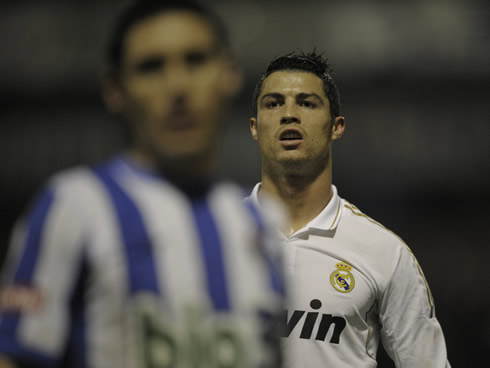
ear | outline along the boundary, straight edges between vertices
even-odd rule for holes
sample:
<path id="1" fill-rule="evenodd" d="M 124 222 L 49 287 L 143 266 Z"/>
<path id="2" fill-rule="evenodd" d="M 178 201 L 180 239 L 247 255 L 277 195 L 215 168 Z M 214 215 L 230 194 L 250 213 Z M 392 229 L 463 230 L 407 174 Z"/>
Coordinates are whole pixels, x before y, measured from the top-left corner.
<path id="1" fill-rule="evenodd" d="M 102 96 L 106 106 L 113 114 L 119 115 L 123 113 L 124 107 L 124 95 L 123 90 L 114 72 L 105 72 L 102 78 Z"/>
<path id="2" fill-rule="evenodd" d="M 334 119 L 332 129 L 332 140 L 336 140 L 341 138 L 344 132 L 345 128 L 345 118 L 342 116 L 338 116 Z"/>
<path id="3" fill-rule="evenodd" d="M 258 139 L 257 124 L 257 120 L 255 117 L 251 117 L 250 120 L 250 129 L 253 139 L 257 141 Z"/>

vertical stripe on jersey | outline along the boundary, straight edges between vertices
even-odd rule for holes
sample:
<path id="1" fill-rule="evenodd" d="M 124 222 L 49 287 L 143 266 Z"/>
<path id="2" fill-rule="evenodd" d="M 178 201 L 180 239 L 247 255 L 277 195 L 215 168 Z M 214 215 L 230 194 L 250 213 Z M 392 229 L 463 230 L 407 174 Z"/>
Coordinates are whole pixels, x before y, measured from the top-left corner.
<path id="1" fill-rule="evenodd" d="M 230 310 L 230 305 L 227 281 L 222 248 L 222 243 L 218 231 L 217 226 L 207 202 L 204 198 L 203 200 L 193 200 L 192 205 L 193 213 L 200 237 L 200 241 L 202 256 L 206 272 L 208 291 L 214 306 L 215 310 Z"/>
<path id="2" fill-rule="evenodd" d="M 281 273 L 278 268 L 276 264 L 275 260 L 272 259 L 272 255 L 267 251 L 266 246 L 263 242 L 266 241 L 265 236 L 265 226 L 256 206 L 250 201 L 246 201 L 247 206 L 249 209 L 259 229 L 260 235 L 260 241 L 259 246 L 264 258 L 265 258 L 268 267 L 270 280 L 273 290 L 281 295 L 285 295 L 285 289 L 282 280 Z"/>
<path id="3" fill-rule="evenodd" d="M 59 365 L 60 367 L 81 368 L 88 368 L 87 361 L 86 320 L 86 309 L 85 296 L 89 274 L 89 262 L 84 252 L 80 260 L 79 270 L 70 296 L 69 309 L 71 318 L 71 322 L 66 344 L 64 350 L 64 354 Z"/>
<path id="4" fill-rule="evenodd" d="M 16 271 L 14 282 L 17 283 L 30 283 L 34 274 L 35 264 L 39 257 L 40 248 L 42 239 L 41 239 L 44 226 L 49 210 L 54 200 L 54 193 L 49 190 L 45 190 L 41 195 L 29 217 L 27 227 L 27 235 L 25 243 L 25 248 L 20 262 Z"/>
<path id="5" fill-rule="evenodd" d="M 107 172 L 104 168 L 98 168 L 94 170 L 96 174 L 106 187 L 112 201 L 120 227 L 126 259 L 128 267 L 130 291 L 132 293 L 144 290 L 150 291 L 156 293 L 160 293 L 153 253 L 152 245 L 140 212 L 134 202 Z"/>
<path id="6" fill-rule="evenodd" d="M 25 242 L 23 252 L 11 283 L 12 285 L 29 286 L 32 284 L 32 280 L 35 270 L 36 262 L 39 258 L 39 254 L 41 250 L 42 234 L 48 213 L 54 200 L 54 193 L 50 190 L 46 190 L 40 194 L 39 198 L 35 203 L 31 211 L 26 224 L 27 233 L 25 238 Z M 4 315 L 0 323 L 0 332 L 5 333 L 9 335 L 13 334 L 17 327 L 20 317 L 19 313 L 9 313 Z"/>

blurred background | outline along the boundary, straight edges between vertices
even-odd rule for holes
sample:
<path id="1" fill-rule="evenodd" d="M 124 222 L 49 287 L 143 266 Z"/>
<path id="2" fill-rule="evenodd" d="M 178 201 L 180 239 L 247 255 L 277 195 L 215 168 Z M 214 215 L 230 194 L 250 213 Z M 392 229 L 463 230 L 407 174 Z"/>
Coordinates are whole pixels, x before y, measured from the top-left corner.
<path id="1" fill-rule="evenodd" d="M 249 189 L 260 179 L 260 156 L 248 129 L 251 95 L 255 83 L 271 58 L 298 49 L 310 50 L 314 47 L 324 50 L 334 68 L 342 99 L 342 112 L 347 122 L 346 134 L 334 147 L 333 179 L 340 194 L 402 237 L 413 250 L 425 272 L 435 298 L 437 315 L 446 335 L 450 361 L 454 367 L 484 366 L 490 347 L 490 235 L 490 87 L 490 4 L 487 0 L 349 1 L 296 1 L 251 0 L 247 1 L 207 1 L 224 17 L 230 28 L 235 51 L 245 72 L 245 87 L 229 113 L 221 172 Z M 124 143 L 124 134 L 118 122 L 105 111 L 100 95 L 99 81 L 108 33 L 116 12 L 126 1 L 18 0 L 0 4 L 0 261 L 5 252 L 12 225 L 42 183 L 54 172 L 75 164 L 99 161 L 118 151 Z M 393 367 L 381 351 L 379 367 Z"/>

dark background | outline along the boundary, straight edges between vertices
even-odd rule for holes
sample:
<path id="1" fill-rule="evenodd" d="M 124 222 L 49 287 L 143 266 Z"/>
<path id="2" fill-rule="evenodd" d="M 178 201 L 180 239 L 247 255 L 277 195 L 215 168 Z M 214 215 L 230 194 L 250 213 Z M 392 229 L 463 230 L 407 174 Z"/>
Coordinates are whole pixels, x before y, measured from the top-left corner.
<path id="1" fill-rule="evenodd" d="M 445 332 L 452 367 L 483 366 L 490 348 L 489 240 L 490 98 L 490 7 L 488 1 L 468 0 L 368 1 L 295 1 L 251 0 L 247 1 L 210 1 L 230 26 L 236 53 L 243 66 L 245 79 L 243 91 L 229 113 L 221 172 L 249 188 L 260 178 L 260 155 L 248 131 L 251 92 L 260 73 L 272 57 L 300 48 L 310 50 L 314 47 L 325 51 L 334 67 L 343 102 L 342 110 L 347 122 L 346 134 L 334 147 L 334 181 L 340 194 L 402 237 L 415 253 L 432 288 L 438 318 Z M 106 113 L 100 97 L 99 80 L 105 44 L 114 13 L 126 1 L 21 1 L 1 2 L 0 12 L 0 260 L 6 248 L 11 227 L 39 186 L 54 172 L 74 164 L 97 161 L 109 156 L 122 146 L 124 138 L 120 124 Z M 391 367 L 382 357 L 379 367 Z"/>

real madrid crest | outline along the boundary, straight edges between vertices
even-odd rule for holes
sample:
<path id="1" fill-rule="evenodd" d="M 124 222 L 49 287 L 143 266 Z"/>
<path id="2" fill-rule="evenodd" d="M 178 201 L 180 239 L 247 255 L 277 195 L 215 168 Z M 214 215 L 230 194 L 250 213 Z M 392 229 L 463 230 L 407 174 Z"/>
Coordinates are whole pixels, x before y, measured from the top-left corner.
<path id="1" fill-rule="evenodd" d="M 332 286 L 338 291 L 344 293 L 350 292 L 354 288 L 355 284 L 355 279 L 351 273 L 352 267 L 346 263 L 342 262 L 336 264 L 336 269 L 330 276 L 330 281 Z"/>

